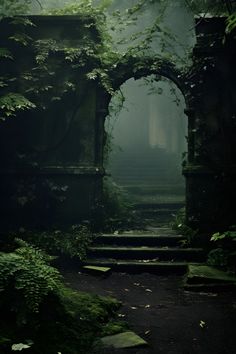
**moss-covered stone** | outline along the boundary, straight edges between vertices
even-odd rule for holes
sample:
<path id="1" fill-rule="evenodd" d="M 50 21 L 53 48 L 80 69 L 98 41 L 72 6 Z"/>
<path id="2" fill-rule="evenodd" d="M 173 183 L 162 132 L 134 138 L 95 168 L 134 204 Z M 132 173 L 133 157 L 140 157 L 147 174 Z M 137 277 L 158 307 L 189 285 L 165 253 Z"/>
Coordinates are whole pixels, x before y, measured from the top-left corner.
<path id="1" fill-rule="evenodd" d="M 106 267 L 96 266 L 86 265 L 88 266 L 83 266 L 83 270 L 85 270 L 87 272 L 97 275 L 104 275 L 110 273 L 111 269 L 110 267 Z"/>
<path id="2" fill-rule="evenodd" d="M 108 347 L 112 347 L 117 349 L 122 348 L 128 348 L 142 346 L 146 346 L 147 342 L 140 337 L 138 335 L 131 331 L 127 331 L 127 332 L 122 333 L 111 336 L 107 336 L 101 339 L 104 346 Z"/>
<path id="3" fill-rule="evenodd" d="M 203 265 L 189 265 L 188 268 L 188 272 L 186 282 L 188 284 L 196 284 L 223 283 L 236 284 L 236 277 L 233 276 L 225 272 L 214 267 Z"/>

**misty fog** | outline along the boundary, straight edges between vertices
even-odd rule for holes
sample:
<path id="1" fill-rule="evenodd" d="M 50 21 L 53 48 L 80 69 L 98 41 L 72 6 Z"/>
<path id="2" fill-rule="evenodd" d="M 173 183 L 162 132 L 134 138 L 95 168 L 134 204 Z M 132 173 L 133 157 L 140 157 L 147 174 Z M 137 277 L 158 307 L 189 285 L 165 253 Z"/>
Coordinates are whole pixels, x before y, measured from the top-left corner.
<path id="1" fill-rule="evenodd" d="M 185 103 L 182 95 L 178 88 L 171 82 L 167 80 L 157 83 L 150 78 L 149 83 L 144 79 L 138 80 L 130 79 L 120 88 L 125 99 L 122 110 L 116 115 L 113 112 L 106 122 L 106 129 L 111 150 L 107 165 L 107 169 L 116 183 L 122 186 L 129 192 L 142 195 L 149 194 L 146 198 L 149 201 L 156 201 L 161 202 L 163 197 L 167 201 L 184 201 L 184 179 L 181 172 L 182 166 L 181 166 L 183 155 L 187 150 L 187 118 L 184 114 Z M 117 103 L 115 97 L 110 106 L 112 113 Z"/>

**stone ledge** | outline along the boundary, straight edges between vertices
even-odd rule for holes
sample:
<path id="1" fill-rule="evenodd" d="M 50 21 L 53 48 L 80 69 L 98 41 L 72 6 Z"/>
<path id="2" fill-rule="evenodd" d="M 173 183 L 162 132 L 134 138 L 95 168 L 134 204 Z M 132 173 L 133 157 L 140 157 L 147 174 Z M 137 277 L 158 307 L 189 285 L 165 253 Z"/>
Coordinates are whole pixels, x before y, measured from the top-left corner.
<path id="1" fill-rule="evenodd" d="M 44 166 L 46 167 L 31 169 L 1 169 L 0 171 L 0 175 L 49 175 L 76 175 L 97 176 L 104 176 L 105 172 L 103 168 L 99 167 L 79 166 L 81 167 L 75 166 L 62 167 L 60 166 Z"/>

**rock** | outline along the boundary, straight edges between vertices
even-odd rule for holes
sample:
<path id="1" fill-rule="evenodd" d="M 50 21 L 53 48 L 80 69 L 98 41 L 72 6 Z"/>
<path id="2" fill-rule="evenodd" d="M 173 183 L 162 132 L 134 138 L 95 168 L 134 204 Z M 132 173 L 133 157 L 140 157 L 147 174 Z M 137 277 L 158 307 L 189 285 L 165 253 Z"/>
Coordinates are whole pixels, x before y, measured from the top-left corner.
<path id="1" fill-rule="evenodd" d="M 103 275 L 108 274 L 111 270 L 111 268 L 109 267 L 104 267 L 98 266 L 86 265 L 88 266 L 83 266 L 83 269 L 90 273 L 97 275 Z"/>
<path id="2" fill-rule="evenodd" d="M 115 335 L 103 337 L 101 340 L 104 346 L 107 347 L 112 347 L 117 349 L 124 348 L 129 348 L 141 346 L 146 346 L 148 345 L 146 341 L 133 332 L 132 331 L 128 331 L 126 332 L 120 333 Z"/>
<path id="3" fill-rule="evenodd" d="M 201 265 L 188 265 L 187 283 L 191 284 L 208 283 L 214 282 L 215 283 L 235 283 L 236 285 L 236 277 L 216 268 L 211 266 Z"/>
<path id="4" fill-rule="evenodd" d="M 211 266 L 201 265 L 188 265 L 188 273 L 184 284 L 184 288 L 188 290 L 203 291 L 211 291 L 226 290 L 234 288 L 236 285 L 236 277 L 216 268 Z"/>

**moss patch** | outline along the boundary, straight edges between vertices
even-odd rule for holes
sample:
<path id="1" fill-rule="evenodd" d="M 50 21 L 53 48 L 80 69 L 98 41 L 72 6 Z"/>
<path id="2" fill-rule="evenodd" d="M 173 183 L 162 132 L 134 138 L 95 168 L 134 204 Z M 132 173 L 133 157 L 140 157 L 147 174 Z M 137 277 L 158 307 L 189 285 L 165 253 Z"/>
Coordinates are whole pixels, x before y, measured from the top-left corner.
<path id="1" fill-rule="evenodd" d="M 236 285 L 236 277 L 233 276 L 225 272 L 214 267 L 202 265 L 201 266 L 189 265 L 188 268 L 187 281 L 185 281 L 189 284 L 193 284 L 212 283 L 235 283 Z"/>

